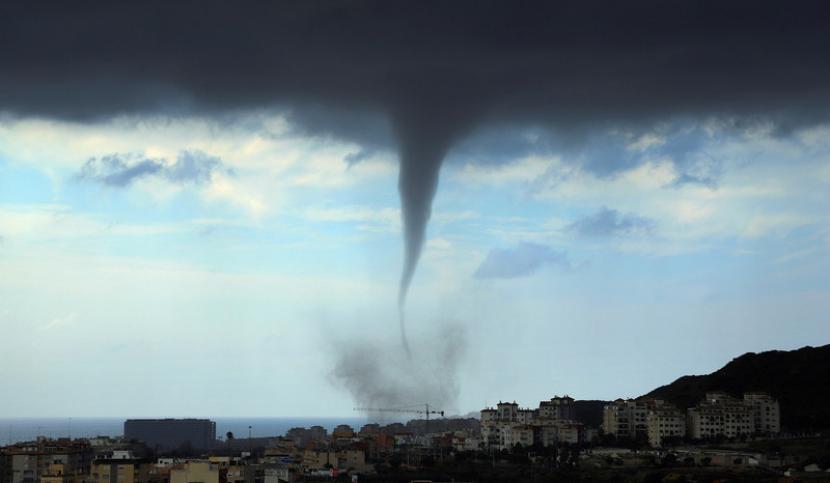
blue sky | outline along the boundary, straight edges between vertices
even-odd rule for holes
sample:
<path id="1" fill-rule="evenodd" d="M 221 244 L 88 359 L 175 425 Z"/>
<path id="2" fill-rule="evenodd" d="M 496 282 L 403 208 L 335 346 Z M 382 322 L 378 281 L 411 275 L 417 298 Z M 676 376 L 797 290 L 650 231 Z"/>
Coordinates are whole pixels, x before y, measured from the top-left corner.
<path id="1" fill-rule="evenodd" d="M 374 354 L 368 363 L 385 385 L 403 384 L 408 399 L 427 397 L 451 412 L 467 413 L 504 398 L 530 405 L 559 393 L 590 400 L 637 396 L 682 375 L 711 372 L 743 352 L 826 344 L 830 294 L 830 126 L 821 125 L 783 136 L 762 123 L 736 130 L 724 119 L 686 120 L 633 131 L 618 129 L 597 132 L 585 145 L 563 147 L 540 128 L 512 128 L 508 133 L 478 132 L 451 152 L 444 167 L 423 256 L 411 290 L 407 313 L 416 365 L 403 359 L 398 345 L 397 286 L 402 260 L 396 154 L 330 138 L 303 135 L 281 113 L 257 113 L 222 123 L 201 118 L 120 118 L 88 124 L 16 118 L 0 119 L 0 376 L 9 389 L 0 404 L 0 416 L 288 416 L 351 415 L 354 405 L 367 402 L 353 379 L 338 371 L 345 359 Z"/>

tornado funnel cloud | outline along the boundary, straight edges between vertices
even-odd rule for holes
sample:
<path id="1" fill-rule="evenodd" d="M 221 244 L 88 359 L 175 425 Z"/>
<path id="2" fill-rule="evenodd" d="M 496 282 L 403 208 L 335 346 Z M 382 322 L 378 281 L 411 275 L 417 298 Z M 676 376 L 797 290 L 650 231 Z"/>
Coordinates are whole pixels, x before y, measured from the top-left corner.
<path id="1" fill-rule="evenodd" d="M 426 229 L 431 213 L 431 207 L 437 187 L 440 168 L 443 154 L 431 153 L 428 158 L 405 153 L 401 159 L 399 179 L 399 189 L 401 201 L 404 243 L 404 263 L 399 290 L 399 308 L 404 309 L 407 294 L 418 262 L 422 251 L 426 236 Z M 412 158 L 420 158 L 420 162 Z"/>
<path id="2" fill-rule="evenodd" d="M 404 264 L 399 287 L 398 302 L 401 337 L 404 348 L 409 354 L 409 345 L 407 340 L 405 322 L 405 310 L 407 295 L 421 255 L 426 237 L 426 230 L 431 214 L 432 203 L 436 193 L 441 165 L 452 137 L 446 129 L 436 129 L 436 123 L 431 123 L 417 115 L 417 121 L 410 123 L 405 129 L 399 126 L 400 146 L 399 192 L 400 196 L 404 243 Z"/>

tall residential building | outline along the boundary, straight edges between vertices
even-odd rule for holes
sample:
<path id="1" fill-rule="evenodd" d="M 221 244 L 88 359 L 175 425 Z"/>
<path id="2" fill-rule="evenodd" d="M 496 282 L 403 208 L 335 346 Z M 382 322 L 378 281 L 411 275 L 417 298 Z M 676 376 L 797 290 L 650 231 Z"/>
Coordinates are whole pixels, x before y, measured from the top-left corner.
<path id="1" fill-rule="evenodd" d="M 649 408 L 654 404 L 653 400 L 618 399 L 604 407 L 603 414 L 603 429 L 606 434 L 610 434 L 622 439 L 643 439 L 647 438 L 648 432 L 647 420 Z"/>
<path id="2" fill-rule="evenodd" d="M 193 449 L 208 449 L 213 447 L 216 441 L 216 423 L 206 419 L 135 419 L 124 421 L 124 435 L 126 439 L 142 441 L 151 448 L 163 450 L 177 449 L 183 446 L 188 446 Z"/>
<path id="3" fill-rule="evenodd" d="M 703 439 L 715 437 L 733 437 L 751 434 L 755 431 L 755 420 L 753 406 L 722 392 L 708 392 L 704 400 L 695 407 L 687 410 L 687 435 L 696 439 Z"/>
<path id="4" fill-rule="evenodd" d="M 676 407 L 667 403 L 653 405 L 648 411 L 647 416 L 647 431 L 649 444 L 653 447 L 661 447 L 666 439 L 676 440 L 685 437 L 686 433 L 686 416 L 685 412 L 680 410 Z"/>
<path id="5" fill-rule="evenodd" d="M 537 444 L 549 446 L 564 442 L 578 443 L 584 439 L 584 427 L 573 420 L 573 399 L 567 396 L 555 397 L 548 401 L 542 401 L 538 409 L 520 408 L 516 402 L 501 402 L 494 408 L 486 408 L 481 411 L 480 425 L 482 446 L 489 448 L 509 449 L 518 444 L 525 446 Z"/>
<path id="6" fill-rule="evenodd" d="M 130 455 L 126 456 L 117 456 L 113 458 L 104 458 L 93 461 L 88 481 L 91 483 L 148 483 L 150 480 L 150 475 L 155 466 L 151 460 L 143 458 L 135 458 Z"/>
<path id="7" fill-rule="evenodd" d="M 3 470 L 4 480 L 10 483 L 38 483 L 43 475 L 64 477 L 88 473 L 92 452 L 91 448 L 86 442 L 63 439 L 53 440 L 41 438 L 34 442 L 24 443 L 8 446 L 2 450 L 5 455 L 3 459 L 8 469 Z M 60 471 L 60 475 L 52 474 Z"/>
<path id="8" fill-rule="evenodd" d="M 775 434 L 780 432 L 780 409 L 778 401 L 773 398 L 770 394 L 761 392 L 750 392 L 744 394 L 743 398 L 745 403 L 752 406 L 754 413 L 754 432 L 760 434 Z"/>
<path id="9" fill-rule="evenodd" d="M 574 420 L 574 399 L 566 395 L 562 397 L 555 396 L 548 401 L 541 401 L 538 410 L 538 417 L 542 419 L 561 420 L 565 420 L 570 421 Z"/>
<path id="10" fill-rule="evenodd" d="M 603 429 L 605 433 L 613 435 L 620 439 L 632 439 L 647 440 L 651 446 L 660 447 L 666 438 L 683 438 L 686 433 L 686 416 L 685 412 L 662 400 L 647 398 L 635 400 L 631 399 L 627 400 L 619 399 L 605 406 L 603 413 Z"/>

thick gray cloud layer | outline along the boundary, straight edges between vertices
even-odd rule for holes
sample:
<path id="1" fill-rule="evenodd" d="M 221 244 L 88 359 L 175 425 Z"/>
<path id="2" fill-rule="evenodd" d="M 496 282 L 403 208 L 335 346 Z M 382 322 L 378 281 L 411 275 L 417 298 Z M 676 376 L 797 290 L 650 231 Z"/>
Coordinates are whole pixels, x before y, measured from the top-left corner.
<path id="1" fill-rule="evenodd" d="M 475 272 L 473 276 L 480 279 L 499 278 L 516 278 L 530 275 L 546 265 L 555 265 L 566 269 L 571 267 L 566 253 L 557 251 L 543 245 L 528 242 L 524 242 L 511 249 L 494 249 L 490 251 L 485 259 Z"/>
<path id="2" fill-rule="evenodd" d="M 214 172 L 218 170 L 230 171 L 224 168 L 220 159 L 206 154 L 200 151 L 182 151 L 177 157 L 175 162 L 169 163 L 164 159 L 151 159 L 143 156 L 130 154 L 112 154 L 87 160 L 77 175 L 78 179 L 97 182 L 109 187 L 124 187 L 128 186 L 138 179 L 154 176 L 159 176 L 173 183 L 192 183 L 199 184 L 209 181 Z"/>
<path id="3" fill-rule="evenodd" d="M 401 156 L 400 186 L 405 242 L 405 260 L 399 295 L 402 303 L 420 255 L 442 159 L 457 142 L 483 126 L 502 127 L 533 125 L 555 130 L 562 145 L 584 145 L 596 128 L 647 126 L 664 119 L 718 116 L 749 120 L 761 118 L 774 122 L 781 133 L 826 119 L 830 97 L 830 6 L 823 0 L 782 2 L 769 0 L 665 0 L 538 2 L 461 1 L 457 2 L 332 1 L 304 2 L 147 1 L 131 3 L 100 1 L 82 2 L 4 2 L 0 7 L 0 110 L 20 114 L 90 120 L 125 113 L 196 113 L 216 115 L 248 109 L 286 107 L 306 132 L 345 137 L 371 147 L 396 146 Z M 594 170 L 612 172 L 626 163 L 624 156 L 596 152 Z M 691 172 L 679 182 L 712 183 L 710 174 Z"/>
<path id="4" fill-rule="evenodd" d="M 585 237 L 606 237 L 636 235 L 648 234 L 654 230 L 654 221 L 647 218 L 632 214 L 624 214 L 615 209 L 611 209 L 604 207 L 594 213 L 578 220 L 569 225 L 568 229 L 580 236 Z"/>

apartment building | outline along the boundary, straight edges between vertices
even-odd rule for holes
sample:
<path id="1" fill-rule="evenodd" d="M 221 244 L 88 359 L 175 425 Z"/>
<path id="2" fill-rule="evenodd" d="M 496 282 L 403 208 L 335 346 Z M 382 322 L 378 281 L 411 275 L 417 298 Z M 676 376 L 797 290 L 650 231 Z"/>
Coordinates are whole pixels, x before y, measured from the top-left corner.
<path id="1" fill-rule="evenodd" d="M 88 481 L 91 483 L 148 483 L 151 479 L 151 474 L 155 468 L 155 464 L 151 460 L 144 458 L 138 458 L 128 452 L 116 452 L 109 458 L 105 458 L 97 459 L 92 462 Z"/>
<path id="2" fill-rule="evenodd" d="M 486 408 L 481 411 L 481 445 L 488 448 L 510 449 L 517 444 L 525 446 L 536 444 L 550 446 L 565 442 L 577 443 L 584 440 L 584 427 L 573 420 L 573 399 L 567 396 L 561 397 L 555 396 L 549 400 L 540 402 L 538 409 L 520 408 L 516 402 L 501 402 L 494 408 Z"/>
<path id="3" fill-rule="evenodd" d="M 10 483 L 39 483 L 43 475 L 55 477 L 62 479 L 86 474 L 89 470 L 92 454 L 92 450 L 88 443 L 81 441 L 74 441 L 66 439 L 51 440 L 42 438 L 34 442 L 22 443 L 6 447 L 3 451 L 6 469 L 1 472 L 5 474 L 4 480 Z"/>
<path id="4" fill-rule="evenodd" d="M 778 401 L 773 398 L 770 394 L 762 392 L 747 392 L 743 396 L 745 404 L 752 406 L 754 419 L 754 432 L 758 434 L 775 434 L 780 432 L 780 407 Z"/>
<path id="5" fill-rule="evenodd" d="M 725 437 L 730 438 L 757 433 L 773 433 L 779 431 L 779 420 L 780 416 L 777 402 L 768 395 L 761 393 L 747 393 L 743 399 L 737 399 L 723 392 L 709 392 L 703 401 L 693 408 L 689 408 L 687 415 L 687 433 L 691 438 L 702 439 L 717 437 Z"/>
<path id="6" fill-rule="evenodd" d="M 124 422 L 124 437 L 128 440 L 135 440 L 144 442 L 151 448 L 159 450 L 167 450 L 188 447 L 195 449 L 210 449 L 216 444 L 216 422 L 205 419 L 169 419 L 129 419 Z"/>
<path id="7" fill-rule="evenodd" d="M 47 471 L 41 474 L 39 479 L 41 483 L 84 483 L 86 479 L 86 473 L 76 468 L 74 469 L 61 463 L 54 463 L 49 465 Z"/>
<path id="8" fill-rule="evenodd" d="M 648 441 L 651 446 L 657 448 L 662 447 L 664 440 L 677 440 L 686 436 L 686 416 L 685 412 L 670 404 L 666 403 L 656 404 L 648 410 L 646 420 Z"/>
<path id="9" fill-rule="evenodd" d="M 502 448 L 509 449 L 519 445 L 525 447 L 532 446 L 534 442 L 534 426 L 526 424 L 508 426 L 503 429 L 500 447 Z"/>
<path id="10" fill-rule="evenodd" d="M 610 434 L 622 439 L 647 439 L 648 435 L 648 425 L 647 421 L 649 409 L 655 404 L 653 400 L 618 399 L 610 404 L 606 405 L 603 411 L 603 429 L 606 434 Z"/>
<path id="11" fill-rule="evenodd" d="M 605 406 L 603 413 L 603 429 L 605 433 L 613 435 L 620 439 L 634 439 L 648 442 L 652 447 L 660 447 L 665 439 L 669 438 L 673 439 L 685 437 L 686 431 L 686 415 L 684 411 L 664 401 L 657 399 L 644 398 L 639 400 L 629 399 L 619 399 L 610 404 Z"/>
<path id="12" fill-rule="evenodd" d="M 548 401 L 541 401 L 538 410 L 538 416 L 540 419 L 559 420 L 571 421 L 574 420 L 574 399 L 566 395 L 562 397 L 555 396 Z"/>
<path id="13" fill-rule="evenodd" d="M 170 471 L 170 483 L 219 483 L 220 479 L 220 471 L 219 464 L 204 460 L 190 460 L 185 463 L 172 468 Z"/>

